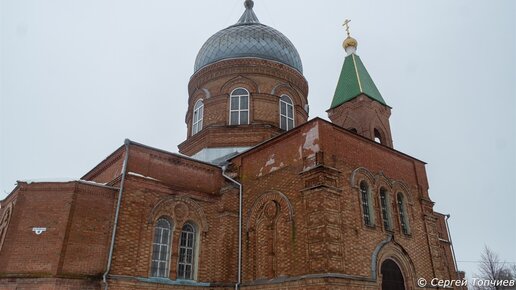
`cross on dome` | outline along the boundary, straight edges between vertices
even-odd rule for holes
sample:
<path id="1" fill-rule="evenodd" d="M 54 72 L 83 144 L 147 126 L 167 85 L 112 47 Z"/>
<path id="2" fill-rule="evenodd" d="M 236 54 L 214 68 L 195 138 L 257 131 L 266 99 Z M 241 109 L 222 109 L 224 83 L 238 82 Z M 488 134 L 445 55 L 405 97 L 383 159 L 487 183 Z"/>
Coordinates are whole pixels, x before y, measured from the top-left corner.
<path id="1" fill-rule="evenodd" d="M 345 39 L 343 43 L 343 47 L 347 54 L 349 55 L 355 53 L 357 48 L 358 43 L 357 40 L 350 36 L 349 27 L 349 23 L 352 21 L 348 19 L 346 19 L 343 25 L 345 28 L 347 34 L 347 38 Z"/>

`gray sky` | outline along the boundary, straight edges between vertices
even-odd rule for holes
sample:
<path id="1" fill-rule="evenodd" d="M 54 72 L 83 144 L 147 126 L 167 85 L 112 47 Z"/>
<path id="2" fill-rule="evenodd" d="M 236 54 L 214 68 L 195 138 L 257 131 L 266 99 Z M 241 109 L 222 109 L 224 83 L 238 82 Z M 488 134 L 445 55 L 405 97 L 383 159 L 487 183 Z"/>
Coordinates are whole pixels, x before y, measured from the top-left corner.
<path id="1" fill-rule="evenodd" d="M 392 107 L 391 125 L 395 149 L 426 161 L 431 195 L 437 211 L 451 214 L 450 225 L 458 261 L 477 261 L 485 243 L 507 261 L 516 262 L 516 122 L 516 1 L 452 1 L 448 0 L 406 1 L 287 1 L 255 0 L 255 11 L 261 22 L 277 29 L 289 37 L 300 53 L 309 85 L 310 118 L 318 116 L 328 119 L 325 111 L 330 105 L 345 54 L 341 46 L 345 34 L 341 25 L 346 17 L 351 19 L 351 33 L 359 42 L 357 51 L 387 103 Z M 47 178 L 79 178 L 119 146 L 125 138 L 174 152 L 186 136 L 185 113 L 187 106 L 187 85 L 197 52 L 210 35 L 236 22 L 243 11 L 243 0 L 194 1 L 92 0 L 84 1 L 0 0 L 0 200 L 14 188 L 15 180 Z M 459 262 L 459 266 L 471 277 L 476 268 L 474 263 Z"/>

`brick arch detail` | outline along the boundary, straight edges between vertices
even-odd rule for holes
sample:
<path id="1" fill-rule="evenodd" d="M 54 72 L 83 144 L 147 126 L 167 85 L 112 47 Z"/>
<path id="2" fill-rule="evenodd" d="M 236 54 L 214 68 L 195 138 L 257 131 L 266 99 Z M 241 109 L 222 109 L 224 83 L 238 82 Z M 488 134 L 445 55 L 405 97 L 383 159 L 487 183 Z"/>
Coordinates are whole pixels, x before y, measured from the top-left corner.
<path id="1" fill-rule="evenodd" d="M 200 205 L 192 199 L 185 197 L 172 196 L 167 198 L 162 199 L 156 203 L 148 216 L 148 223 L 150 224 L 162 216 L 167 216 L 173 219 L 174 223 L 181 226 L 188 221 L 191 221 L 197 225 L 200 232 L 208 232 L 208 223 L 204 211 Z"/>
<path id="2" fill-rule="evenodd" d="M 230 94 L 232 90 L 242 86 L 249 91 L 250 94 L 259 92 L 258 84 L 253 80 L 249 78 L 240 75 L 237 76 L 229 80 L 221 86 L 220 93 L 223 94 Z"/>
<path id="3" fill-rule="evenodd" d="M 395 195 L 399 192 L 401 192 L 407 199 L 408 203 L 413 203 L 413 199 L 409 189 L 408 186 L 404 183 L 400 181 L 394 181 L 393 184 L 393 192 Z"/>
<path id="4" fill-rule="evenodd" d="M 385 176 L 383 172 L 381 172 L 375 177 L 375 181 L 379 190 L 380 187 L 385 187 L 390 191 L 394 190 L 393 189 L 393 180 L 390 179 Z"/>
<path id="5" fill-rule="evenodd" d="M 252 280 L 261 279 L 272 279 L 281 276 L 290 275 L 292 267 L 287 258 L 294 254 L 291 240 L 294 230 L 293 218 L 294 214 L 292 205 L 288 199 L 283 193 L 275 191 L 271 191 L 261 194 L 255 201 L 252 206 L 247 219 L 247 242 L 249 250 L 245 254 L 250 268 L 246 274 L 247 278 Z"/>
<path id="6" fill-rule="evenodd" d="M 343 121 L 341 126 L 345 126 L 344 128 L 348 130 L 353 128 L 353 129 L 357 130 L 357 133 L 355 134 L 359 134 L 363 133 L 361 131 L 362 129 L 359 123 L 356 119 L 351 116 L 347 115 Z"/>
<path id="7" fill-rule="evenodd" d="M 261 213 L 261 209 L 270 201 L 274 201 L 278 203 L 280 210 L 282 214 L 286 214 L 286 221 L 290 223 L 293 222 L 294 212 L 292 204 L 284 194 L 278 191 L 271 191 L 262 194 L 255 200 L 250 210 L 247 218 L 246 229 L 248 232 L 250 229 L 254 229 L 254 226 Z M 283 209 L 287 209 L 286 211 Z"/>
<path id="8" fill-rule="evenodd" d="M 351 177 L 351 186 L 357 188 L 359 187 L 359 182 L 363 179 L 359 177 L 364 177 L 368 181 L 370 186 L 374 188 L 375 182 L 376 184 L 376 179 L 375 177 L 370 171 L 363 167 L 359 167 L 352 172 Z"/>
<path id="9" fill-rule="evenodd" d="M 360 180 L 363 180 L 359 177 L 365 177 L 365 179 L 369 181 L 370 185 L 376 189 L 383 185 L 388 187 L 392 192 L 393 194 L 397 194 L 397 192 L 401 192 L 406 196 L 409 203 L 413 202 L 412 196 L 408 186 L 402 181 L 390 179 L 384 175 L 383 171 L 375 175 L 367 169 L 363 167 L 359 167 L 352 171 L 350 182 L 352 187 L 358 188 Z"/>
<path id="10" fill-rule="evenodd" d="M 295 105 L 303 107 L 307 103 L 291 84 L 287 83 L 280 83 L 273 87 L 271 91 L 271 95 L 274 95 L 279 97 L 282 95 L 286 95 L 290 97 L 293 101 Z"/>
<path id="11" fill-rule="evenodd" d="M 402 272 L 406 290 L 414 289 L 414 283 L 416 276 L 415 267 L 413 262 L 405 249 L 398 243 L 394 239 L 390 234 L 386 240 L 379 243 L 372 254 L 371 267 L 372 279 L 377 281 L 379 284 L 381 281 L 381 266 L 384 261 L 390 259 L 396 263 Z"/>

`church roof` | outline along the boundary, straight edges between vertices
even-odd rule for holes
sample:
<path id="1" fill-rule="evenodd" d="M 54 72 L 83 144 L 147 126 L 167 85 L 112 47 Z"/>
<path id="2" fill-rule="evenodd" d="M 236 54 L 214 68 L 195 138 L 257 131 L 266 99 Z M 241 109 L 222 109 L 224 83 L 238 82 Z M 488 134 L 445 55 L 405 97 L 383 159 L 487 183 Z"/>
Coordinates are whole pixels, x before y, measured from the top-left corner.
<path id="1" fill-rule="evenodd" d="M 290 40 L 280 32 L 273 28 L 260 23 L 256 15 L 253 10 L 253 1 L 245 0 L 245 11 L 236 24 L 228 27 L 216 33 L 207 40 L 201 48 L 196 58 L 194 69 L 195 72 L 205 66 L 224 59 L 251 57 L 261 58 L 280 62 L 294 68 L 302 73 L 302 65 L 300 57 L 296 49 Z"/>
<path id="2" fill-rule="evenodd" d="M 364 94 L 370 98 L 386 106 L 388 106 L 382 97 L 380 93 L 366 69 L 359 56 L 354 53 L 350 53 L 345 59 L 337 85 L 330 109 L 334 108 L 357 97 L 362 94 Z"/>

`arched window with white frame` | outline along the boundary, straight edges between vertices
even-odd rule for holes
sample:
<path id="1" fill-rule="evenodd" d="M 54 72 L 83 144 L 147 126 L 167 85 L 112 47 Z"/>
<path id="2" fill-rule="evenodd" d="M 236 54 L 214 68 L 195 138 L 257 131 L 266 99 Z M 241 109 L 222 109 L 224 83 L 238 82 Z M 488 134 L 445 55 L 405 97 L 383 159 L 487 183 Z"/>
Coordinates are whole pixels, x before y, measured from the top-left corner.
<path id="1" fill-rule="evenodd" d="M 202 130 L 203 122 L 203 116 L 204 106 L 202 98 L 195 103 L 195 104 L 193 112 L 192 125 L 192 135 L 194 135 L 200 131 Z"/>
<path id="2" fill-rule="evenodd" d="M 286 95 L 282 95 L 280 98 L 279 102 L 280 112 L 280 128 L 284 130 L 289 130 L 293 128 L 295 124 L 294 121 L 294 106 L 293 102 L 290 97 Z"/>
<path id="3" fill-rule="evenodd" d="M 408 218 L 405 200 L 404 196 L 401 192 L 397 192 L 397 200 L 399 216 L 401 228 L 403 234 L 408 235 L 410 231 L 409 228 Z"/>
<path id="4" fill-rule="evenodd" d="M 196 230 L 195 226 L 190 223 L 186 223 L 183 227 L 181 232 L 179 244 L 179 250 L 177 272 L 177 279 L 194 280 L 194 275 L 196 239 Z"/>
<path id="5" fill-rule="evenodd" d="M 230 116 L 229 125 L 236 125 L 249 124 L 249 93 L 246 89 L 242 88 L 237 88 L 231 92 L 230 97 Z"/>
<path id="6" fill-rule="evenodd" d="M 373 220 L 372 209 L 370 199 L 370 193 L 368 184 L 364 181 L 360 181 L 360 197 L 362 206 L 362 210 L 363 220 L 366 226 L 373 226 L 374 222 Z"/>
<path id="7" fill-rule="evenodd" d="M 164 218 L 159 218 L 156 223 L 154 230 L 154 234 L 152 248 L 151 273 L 151 277 L 158 277 L 167 278 L 169 275 L 170 247 L 171 245 L 171 224 L 168 220 Z"/>

